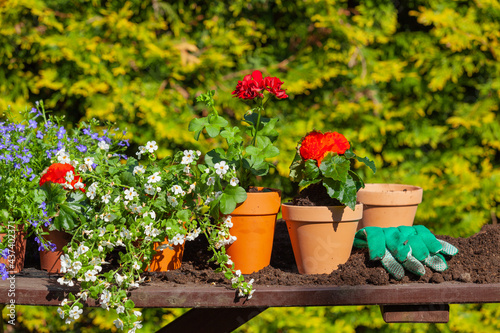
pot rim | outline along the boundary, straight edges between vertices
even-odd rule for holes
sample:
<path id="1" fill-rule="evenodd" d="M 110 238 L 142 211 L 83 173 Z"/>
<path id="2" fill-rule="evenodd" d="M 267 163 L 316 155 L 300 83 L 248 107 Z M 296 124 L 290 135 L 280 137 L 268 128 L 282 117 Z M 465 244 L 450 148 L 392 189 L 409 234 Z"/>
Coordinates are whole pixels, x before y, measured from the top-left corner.
<path id="1" fill-rule="evenodd" d="M 346 206 L 297 206 L 290 203 L 282 203 L 282 216 L 286 221 L 297 222 L 319 223 L 344 222 L 357 222 L 363 217 L 363 203 L 357 203 L 354 210 L 353 210 Z"/>
<path id="2" fill-rule="evenodd" d="M 423 189 L 418 186 L 401 184 L 379 183 L 367 183 L 364 188 L 360 189 L 357 194 L 358 201 L 366 205 L 381 206 L 402 206 L 417 205 L 422 202 L 423 194 Z"/>

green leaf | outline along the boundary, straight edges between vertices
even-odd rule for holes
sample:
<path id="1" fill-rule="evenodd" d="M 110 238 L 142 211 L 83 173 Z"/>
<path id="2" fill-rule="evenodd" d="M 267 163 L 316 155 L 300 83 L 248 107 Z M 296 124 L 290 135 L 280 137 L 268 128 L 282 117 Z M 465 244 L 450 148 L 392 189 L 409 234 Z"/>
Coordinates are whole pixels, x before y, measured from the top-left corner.
<path id="1" fill-rule="evenodd" d="M 137 182 L 135 176 L 130 172 L 127 171 L 120 174 L 120 183 L 126 186 L 135 187 Z"/>
<path id="2" fill-rule="evenodd" d="M 350 167 L 350 162 L 344 157 L 336 155 L 332 157 L 328 156 L 323 160 L 319 168 L 324 176 L 341 182 L 345 182 L 347 178 Z"/>
<path id="3" fill-rule="evenodd" d="M 361 157 L 356 156 L 356 159 L 360 162 L 364 163 L 366 165 L 375 173 L 376 171 L 376 167 L 374 162 L 366 157 L 361 158 Z"/>
<path id="4" fill-rule="evenodd" d="M 304 169 L 303 171 L 305 175 L 305 179 L 311 180 L 315 180 L 319 178 L 320 172 L 320 167 L 319 169 L 315 161 L 310 159 L 304 162 Z"/>
<path id="5" fill-rule="evenodd" d="M 238 186 L 234 187 L 235 186 L 227 186 L 222 194 L 220 198 L 220 210 L 222 214 L 229 214 L 234 211 L 238 203 L 241 203 L 245 201 L 247 197 L 247 193 L 242 187 Z"/>
<path id="6" fill-rule="evenodd" d="M 127 309 L 133 309 L 135 307 L 135 303 L 131 300 L 129 299 L 125 302 L 124 307 Z"/>
<path id="7" fill-rule="evenodd" d="M 195 118 L 191 120 L 188 126 L 188 130 L 192 132 L 195 132 L 195 140 L 198 140 L 201 133 L 205 127 L 207 123 L 207 119 L 205 118 Z"/>
<path id="8" fill-rule="evenodd" d="M 350 149 L 346 151 L 345 150 L 344 156 L 348 159 L 350 159 L 356 157 L 356 156 Z"/>
<path id="9" fill-rule="evenodd" d="M 225 153 L 223 149 L 221 148 L 217 148 L 208 152 L 205 156 L 205 162 L 208 166 L 212 166 L 212 167 L 217 163 L 225 159 Z"/>

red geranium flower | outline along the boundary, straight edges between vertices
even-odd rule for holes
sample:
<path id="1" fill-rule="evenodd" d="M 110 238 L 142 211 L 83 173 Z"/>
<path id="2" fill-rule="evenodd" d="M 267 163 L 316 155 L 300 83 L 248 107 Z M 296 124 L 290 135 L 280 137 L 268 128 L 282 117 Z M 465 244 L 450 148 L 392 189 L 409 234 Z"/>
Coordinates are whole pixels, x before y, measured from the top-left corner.
<path id="1" fill-rule="evenodd" d="M 313 131 L 306 135 L 302 141 L 299 152 L 303 160 L 312 159 L 316 161 L 318 166 L 322 163 L 321 162 L 327 153 L 330 152 L 340 155 L 344 154 L 350 147 L 350 145 L 346 138 L 341 134 L 336 132 L 328 132 L 324 134 L 317 131 Z"/>
<path id="2" fill-rule="evenodd" d="M 47 181 L 54 183 L 63 184 L 69 184 L 73 188 L 79 182 L 81 182 L 81 177 L 75 174 L 75 170 L 73 166 L 69 164 L 63 163 L 55 163 L 50 166 L 42 176 L 38 185 L 42 186 Z M 66 178 L 69 172 L 73 172 L 73 178 L 71 182 L 68 182 Z M 83 192 L 85 192 L 83 187 L 79 189 Z"/>
<path id="3" fill-rule="evenodd" d="M 276 77 L 267 77 L 264 79 L 265 85 L 265 89 L 278 98 L 282 99 L 284 98 L 288 98 L 288 96 L 285 92 L 285 90 L 281 89 L 281 85 L 284 83 Z"/>
<path id="4" fill-rule="evenodd" d="M 264 80 L 260 71 L 256 70 L 250 75 L 246 75 L 242 81 L 238 81 L 235 91 L 231 93 L 239 98 L 244 99 L 253 99 L 257 97 L 264 97 L 262 92 L 265 88 Z"/>

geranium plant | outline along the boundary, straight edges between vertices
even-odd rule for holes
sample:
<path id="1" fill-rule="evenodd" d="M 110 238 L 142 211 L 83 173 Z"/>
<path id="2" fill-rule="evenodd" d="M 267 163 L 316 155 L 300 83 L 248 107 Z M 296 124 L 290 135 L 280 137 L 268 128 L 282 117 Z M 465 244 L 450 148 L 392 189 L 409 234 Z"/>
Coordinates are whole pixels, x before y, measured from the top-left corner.
<path id="1" fill-rule="evenodd" d="M 300 140 L 295 157 L 290 167 L 290 176 L 292 180 L 299 183 L 299 187 L 304 188 L 313 184 L 321 184 L 326 190 L 330 197 L 337 200 L 340 205 L 344 205 L 354 210 L 356 203 L 356 196 L 359 189 L 364 187 L 364 183 L 360 176 L 353 169 L 353 165 L 355 160 L 364 164 L 370 168 L 373 172 L 377 172 L 374 162 L 365 157 L 359 157 L 351 150 L 351 146 L 345 136 L 336 132 L 328 132 L 324 133 L 317 131 L 312 131 Z"/>
<path id="2" fill-rule="evenodd" d="M 265 106 L 271 98 L 284 99 L 289 97 L 281 87 L 283 82 L 275 77 L 263 77 L 261 72 L 257 70 L 250 75 L 245 76 L 242 81 L 238 81 L 237 85 L 232 94 L 248 104 L 250 108 L 243 118 L 240 126 L 231 126 L 228 121 L 219 115 L 215 106 L 214 91 L 210 91 L 197 97 L 197 101 L 205 103 L 209 109 L 206 117 L 192 119 L 189 125 L 189 130 L 195 132 L 195 137 L 197 141 L 202 133 L 211 138 L 220 136 L 225 143 L 225 146 L 216 148 L 208 152 L 205 157 L 205 161 L 209 166 L 224 165 L 236 171 L 236 178 L 234 182 L 242 188 L 227 194 L 225 190 L 219 200 L 221 213 L 228 214 L 234 210 L 237 204 L 243 202 L 246 198 L 246 194 L 243 194 L 243 190 L 247 191 L 251 185 L 256 186 L 256 176 L 265 176 L 274 165 L 269 159 L 278 156 L 280 150 L 274 145 L 278 137 L 278 133 L 275 128 L 279 118 L 265 118 Z"/>

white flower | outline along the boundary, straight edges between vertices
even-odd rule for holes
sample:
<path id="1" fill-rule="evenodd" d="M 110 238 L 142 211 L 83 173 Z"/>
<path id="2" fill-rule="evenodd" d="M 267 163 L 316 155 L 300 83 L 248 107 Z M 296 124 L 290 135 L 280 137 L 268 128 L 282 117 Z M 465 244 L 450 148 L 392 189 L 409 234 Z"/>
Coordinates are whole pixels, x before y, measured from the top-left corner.
<path id="1" fill-rule="evenodd" d="M 75 190 L 79 189 L 84 188 L 85 185 L 80 181 L 79 181 L 74 185 L 74 189 L 77 189 Z"/>
<path id="2" fill-rule="evenodd" d="M 132 212 L 132 213 L 139 214 L 141 213 L 142 207 L 137 205 L 138 204 L 134 204 L 130 206 L 130 208 Z"/>
<path id="3" fill-rule="evenodd" d="M 176 207 L 178 204 L 178 202 L 176 198 L 172 196 L 167 196 L 167 201 L 174 207 Z"/>
<path id="4" fill-rule="evenodd" d="M 129 331 L 130 333 L 134 333 L 136 330 L 137 329 L 141 329 L 142 327 L 141 321 L 137 321 L 133 323 L 134 327 L 130 330 Z"/>
<path id="5" fill-rule="evenodd" d="M 75 276 L 82 267 L 82 263 L 79 261 L 75 261 L 72 266 L 71 269 L 71 273 Z"/>
<path id="6" fill-rule="evenodd" d="M 106 246 L 107 248 L 112 249 L 114 248 L 114 245 L 110 242 L 106 240 L 107 241 L 103 241 L 102 244 L 102 246 Z"/>
<path id="7" fill-rule="evenodd" d="M 70 161 L 70 156 L 67 152 L 66 154 L 65 148 L 63 148 L 56 153 L 56 154 L 58 162 L 59 162 L 63 164 L 70 164 L 71 160 Z"/>
<path id="8" fill-rule="evenodd" d="M 89 247 L 85 246 L 83 242 L 82 245 L 81 243 L 77 249 L 77 255 L 80 255 L 86 253 L 89 249 Z"/>
<path id="9" fill-rule="evenodd" d="M 116 320 L 112 322 L 114 323 L 116 328 L 119 329 L 123 329 L 123 323 L 120 319 L 116 319 Z"/>
<path id="10" fill-rule="evenodd" d="M 133 172 L 133 174 L 144 174 L 145 172 L 145 167 L 141 165 L 137 166 L 135 166 Z"/>
<path id="11" fill-rule="evenodd" d="M 184 155 L 182 159 L 181 164 L 191 164 L 194 160 L 194 151 L 192 150 L 184 150 Z"/>
<path id="12" fill-rule="evenodd" d="M 145 148 L 146 148 L 146 150 L 150 152 L 151 153 L 152 153 L 158 149 L 158 147 L 155 141 L 148 141 Z"/>
<path id="13" fill-rule="evenodd" d="M 106 194 L 101 197 L 102 201 L 106 204 L 108 204 L 111 197 L 110 194 Z"/>
<path id="14" fill-rule="evenodd" d="M 63 300 L 60 305 L 60 306 L 64 306 L 68 304 L 68 299 L 63 299 Z"/>
<path id="15" fill-rule="evenodd" d="M 116 312 L 117 314 L 124 313 L 125 308 L 123 307 L 125 306 L 120 305 L 118 307 L 117 305 Z"/>
<path id="16" fill-rule="evenodd" d="M 97 277 L 95 276 L 97 273 L 97 271 L 95 270 L 89 270 L 84 274 L 85 278 L 85 281 L 92 281 L 92 282 L 96 281 Z"/>
<path id="17" fill-rule="evenodd" d="M 103 212 L 105 213 L 101 214 L 101 216 L 100 216 L 102 220 L 106 221 L 104 222 L 109 222 L 111 219 L 111 214 L 108 212 Z"/>
<path id="18" fill-rule="evenodd" d="M 64 319 L 65 315 L 64 311 L 60 308 L 58 308 L 57 311 L 60 316 L 61 319 Z"/>
<path id="19" fill-rule="evenodd" d="M 224 225 L 229 228 L 232 228 L 233 226 L 232 220 L 231 220 L 232 218 L 229 214 L 224 221 Z"/>
<path id="20" fill-rule="evenodd" d="M 138 153 L 137 151 L 136 154 L 138 157 L 138 159 L 140 159 L 142 155 L 143 154 L 147 152 L 145 151 L 147 151 L 145 146 L 140 146 L 138 147 L 139 149 Z"/>
<path id="21" fill-rule="evenodd" d="M 121 231 L 120 232 L 120 237 L 128 239 L 131 239 L 131 232 L 128 230 L 122 227 Z"/>
<path id="22" fill-rule="evenodd" d="M 183 171 L 185 174 L 189 174 L 190 172 L 190 166 L 188 165 L 186 165 L 183 170 Z"/>
<path id="23" fill-rule="evenodd" d="M 233 264 L 232 260 L 230 259 L 228 259 L 226 263 L 227 266 L 232 266 Z"/>
<path id="24" fill-rule="evenodd" d="M 102 227 L 98 227 L 99 235 L 99 237 L 103 237 L 106 232 L 106 228 L 101 226 Z"/>
<path id="25" fill-rule="evenodd" d="M 84 160 L 85 167 L 86 166 L 90 169 L 94 163 L 94 158 L 92 157 L 85 157 Z"/>
<path id="26" fill-rule="evenodd" d="M 134 264 L 132 266 L 133 269 L 138 270 L 142 267 L 137 263 L 139 262 L 134 262 Z"/>
<path id="27" fill-rule="evenodd" d="M 115 276 L 116 281 L 118 284 L 118 285 L 122 286 L 121 285 L 125 279 L 125 276 L 121 276 L 120 274 L 116 273 Z"/>
<path id="28" fill-rule="evenodd" d="M 78 307 L 74 306 L 76 307 L 71 308 L 70 312 L 69 310 L 69 315 L 68 315 L 71 319 L 76 320 L 80 317 L 80 314 L 82 314 L 83 310 Z"/>
<path id="29" fill-rule="evenodd" d="M 143 314 L 139 311 L 134 311 L 133 314 L 137 317 L 141 317 L 142 315 Z"/>
<path id="30" fill-rule="evenodd" d="M 83 164 L 78 167 L 78 168 L 80 172 L 85 172 L 89 170 L 90 168 L 85 164 Z"/>
<path id="31" fill-rule="evenodd" d="M 173 185 L 175 186 L 172 186 L 171 191 L 175 193 L 173 194 L 176 195 L 181 194 L 182 196 L 185 195 L 185 191 L 183 190 L 181 186 L 177 185 Z"/>
<path id="32" fill-rule="evenodd" d="M 101 298 L 100 296 L 101 303 L 105 303 L 105 304 L 109 303 L 111 296 L 111 294 L 106 288 L 101 295 Z"/>
<path id="33" fill-rule="evenodd" d="M 72 170 L 71 170 L 67 172 L 65 176 L 65 180 L 69 183 L 71 183 L 74 179 L 74 174 Z"/>
<path id="34" fill-rule="evenodd" d="M 230 181 L 230 185 L 233 186 L 237 186 L 239 183 L 239 179 L 235 177 L 232 177 Z"/>
<path id="35" fill-rule="evenodd" d="M 222 177 L 225 173 L 226 174 L 229 167 L 224 160 L 220 162 L 215 164 L 214 167 L 216 169 L 216 173 Z"/>
<path id="36" fill-rule="evenodd" d="M 204 203 L 204 205 L 208 205 L 215 199 L 211 198 L 207 198 Z"/>
<path id="37" fill-rule="evenodd" d="M 150 184 L 146 184 L 144 185 L 145 189 L 145 193 L 149 195 L 154 195 L 156 192 L 154 187 L 152 187 L 154 186 Z"/>
<path id="38" fill-rule="evenodd" d="M 104 141 L 100 141 L 98 144 L 98 148 L 102 150 L 108 151 L 110 147 L 109 148 L 109 144 L 108 144 Z"/>
<path id="39" fill-rule="evenodd" d="M 184 236 L 179 234 L 176 234 L 173 238 L 169 243 L 173 244 L 174 245 L 180 245 L 184 243 Z"/>
<path id="40" fill-rule="evenodd" d="M 68 255 L 66 254 L 62 254 L 60 258 L 61 268 L 61 273 L 66 273 L 67 269 L 68 269 L 72 266 L 72 262 Z"/>
<path id="41" fill-rule="evenodd" d="M 153 220 L 156 219 L 156 213 L 154 211 L 150 211 L 149 214 L 150 216 Z"/>
<path id="42" fill-rule="evenodd" d="M 236 276 L 240 277 L 241 275 L 241 270 L 236 270 L 235 273 Z"/>
<path id="43" fill-rule="evenodd" d="M 214 185 L 215 181 L 215 178 L 213 177 L 209 177 L 207 181 L 207 185 L 209 186 Z"/>
<path id="44" fill-rule="evenodd" d="M 134 197 L 138 196 L 138 194 L 132 186 L 131 188 L 127 189 L 126 188 L 124 192 L 125 194 L 125 199 L 128 200 L 133 200 L 134 198 Z"/>
<path id="45" fill-rule="evenodd" d="M 161 180 L 161 176 L 159 176 L 159 172 L 155 172 L 154 174 L 148 177 L 148 183 L 156 183 L 160 181 Z"/>
<path id="46" fill-rule="evenodd" d="M 87 197 L 93 200 L 95 198 L 96 194 L 96 186 L 94 186 L 95 183 L 92 184 L 92 185 L 88 187 L 86 194 Z"/>

